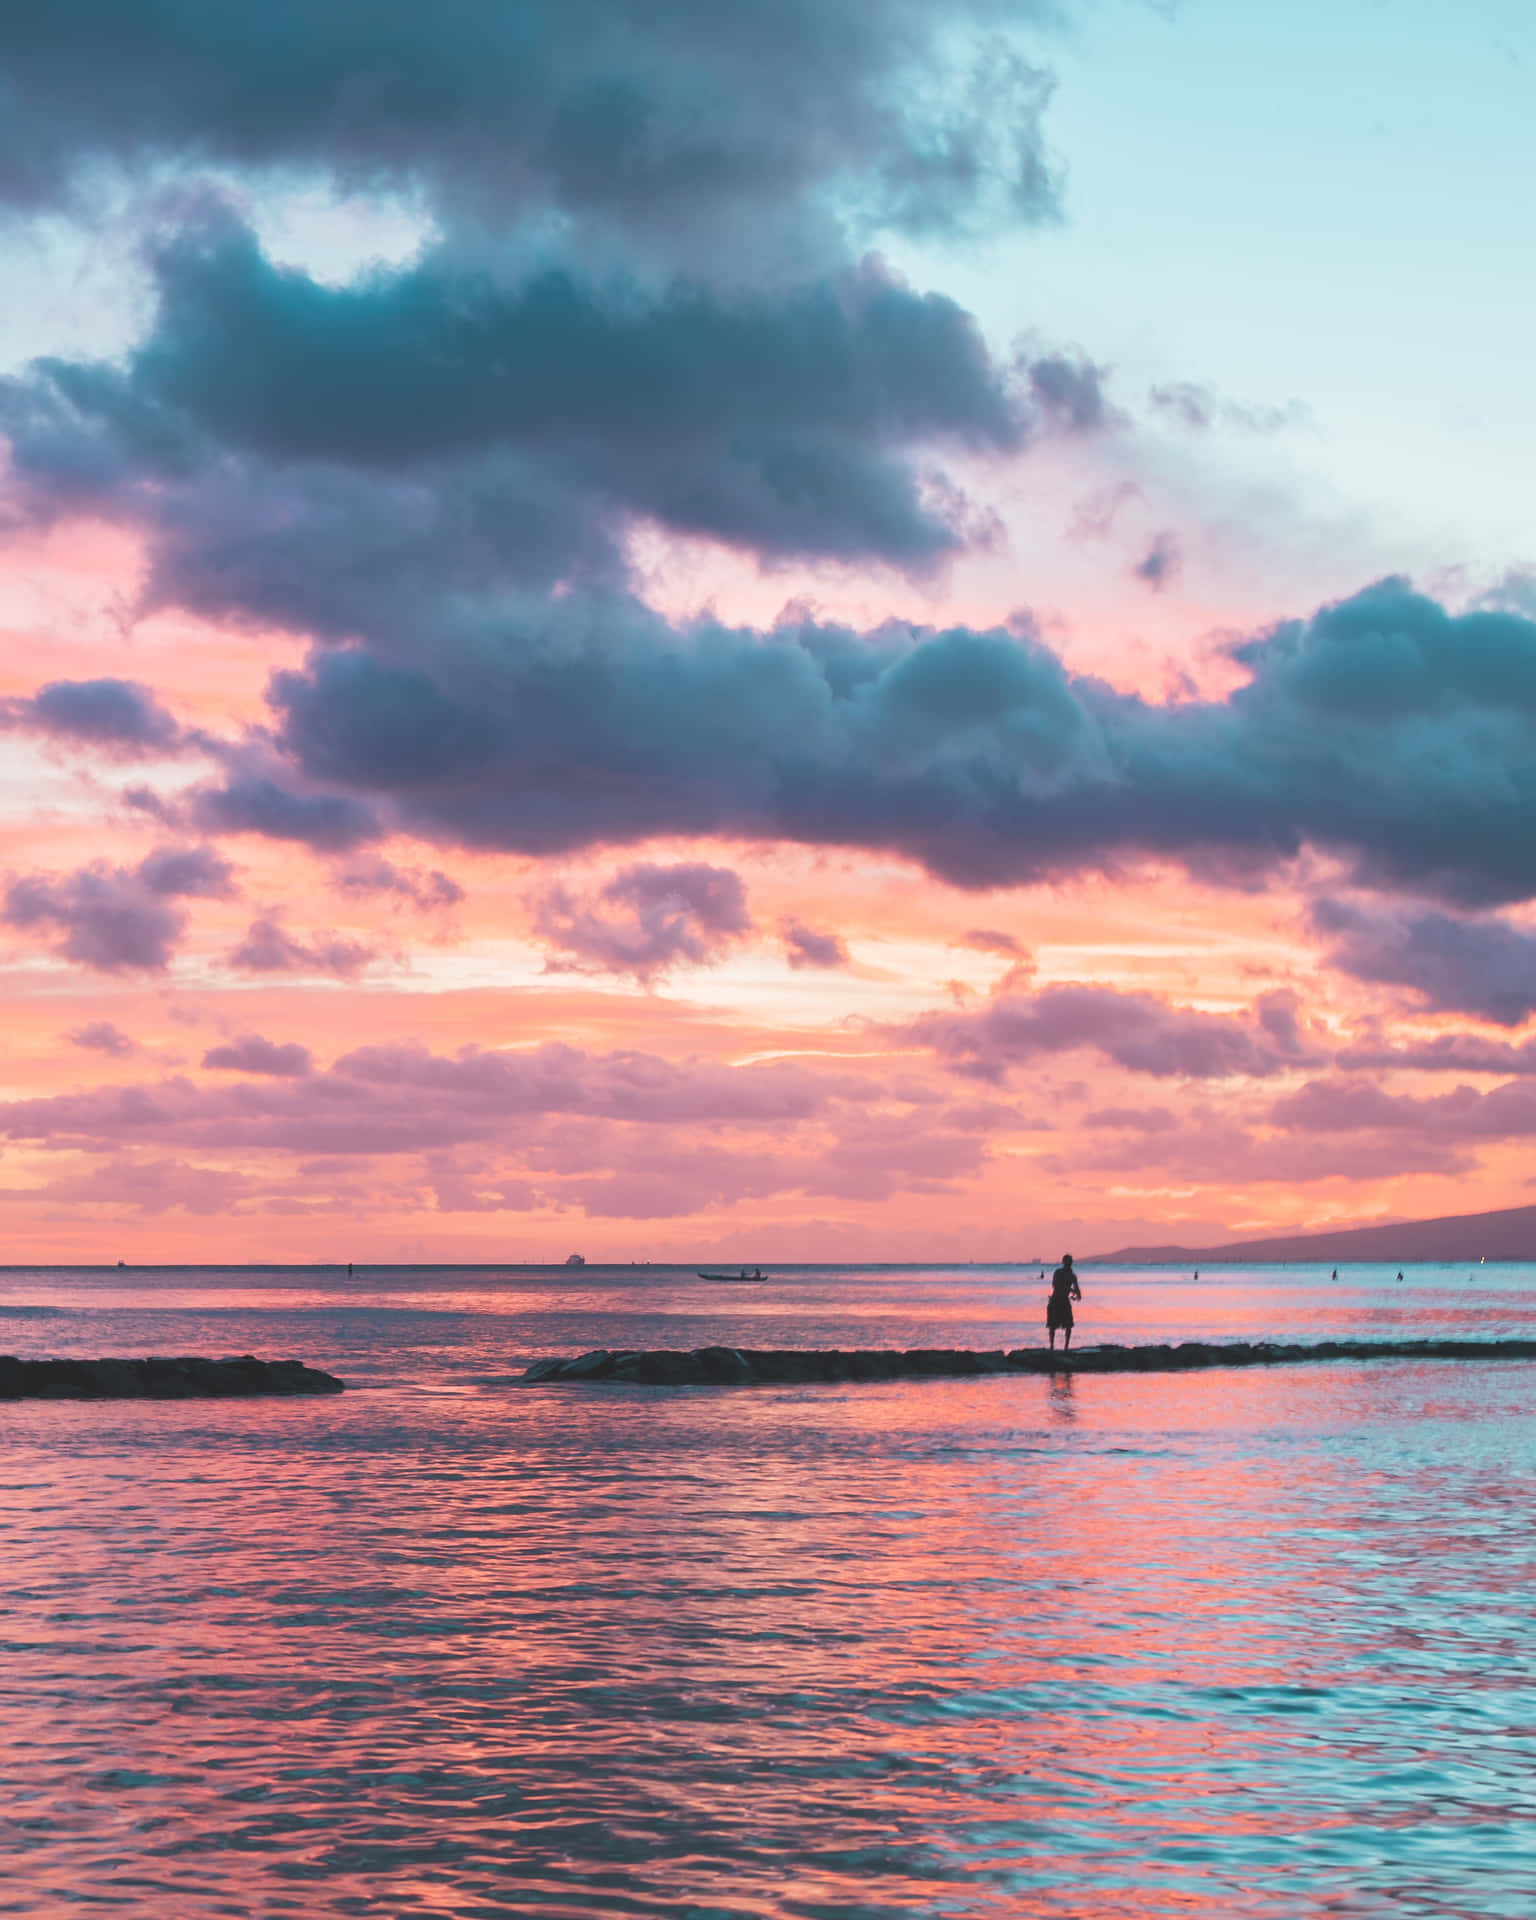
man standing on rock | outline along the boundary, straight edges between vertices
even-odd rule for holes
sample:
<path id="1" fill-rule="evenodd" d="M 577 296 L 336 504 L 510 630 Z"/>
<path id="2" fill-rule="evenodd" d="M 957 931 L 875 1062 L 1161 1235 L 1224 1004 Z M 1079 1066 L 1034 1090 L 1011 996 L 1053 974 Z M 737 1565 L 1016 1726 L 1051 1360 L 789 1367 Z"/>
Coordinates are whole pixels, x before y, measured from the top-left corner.
<path id="1" fill-rule="evenodd" d="M 1066 1253 L 1053 1275 L 1046 1319 L 1050 1350 L 1055 1351 L 1057 1329 L 1063 1332 L 1063 1352 L 1069 1351 L 1074 1323 L 1072 1303 L 1082 1299 L 1081 1289 L 1074 1268 L 1071 1253 Z"/>

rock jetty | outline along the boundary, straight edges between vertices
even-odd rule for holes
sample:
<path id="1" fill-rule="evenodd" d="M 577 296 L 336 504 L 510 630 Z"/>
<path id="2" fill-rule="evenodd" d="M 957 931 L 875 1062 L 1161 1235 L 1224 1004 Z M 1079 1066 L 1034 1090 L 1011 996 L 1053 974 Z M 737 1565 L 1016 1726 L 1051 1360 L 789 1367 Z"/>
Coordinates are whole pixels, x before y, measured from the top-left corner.
<path id="1" fill-rule="evenodd" d="M 717 1346 L 684 1351 L 596 1350 L 571 1359 L 549 1358 L 535 1361 L 521 1377 L 521 1385 L 544 1385 L 610 1382 L 649 1385 L 734 1385 L 835 1383 L 930 1377 L 965 1377 L 1014 1373 L 1160 1373 L 1219 1367 L 1292 1365 L 1306 1362 L 1393 1359 L 1536 1360 L 1536 1340 L 1470 1341 L 1427 1339 L 1400 1341 L 1328 1341 L 1308 1344 L 1199 1342 L 1141 1346 L 1098 1345 L 1063 1353 L 1041 1348 L 983 1352 L 960 1350 L 855 1351 L 754 1350 Z"/>
<path id="2" fill-rule="evenodd" d="M 293 1360 L 264 1361 L 249 1355 L 227 1358 L 173 1357 L 26 1360 L 0 1355 L 0 1400 L 170 1398 L 326 1394 L 344 1391 L 344 1383 L 336 1377 Z"/>

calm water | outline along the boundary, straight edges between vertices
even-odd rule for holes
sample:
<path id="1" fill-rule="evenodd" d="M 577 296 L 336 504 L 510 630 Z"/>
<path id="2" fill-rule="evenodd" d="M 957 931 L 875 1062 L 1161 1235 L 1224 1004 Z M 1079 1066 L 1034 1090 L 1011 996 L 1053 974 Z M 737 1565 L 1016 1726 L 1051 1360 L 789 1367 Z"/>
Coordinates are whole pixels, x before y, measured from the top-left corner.
<path id="1" fill-rule="evenodd" d="M 1011 1345 L 1041 1337 L 1038 1270 L 812 1270 L 739 1291 L 664 1269 L 453 1270 L 0 1271 L 0 1349 L 24 1354 L 253 1351 L 332 1367 L 360 1389 L 320 1403 L 0 1404 L 0 1914 L 526 1916 L 853 1917 L 1530 1916 L 1536 1883 L 1535 1366 L 1396 1363 L 1154 1377 L 1012 1378 L 815 1388 L 518 1390 L 508 1380 L 531 1356 L 603 1345 Z M 1189 1275 L 1085 1272 L 1080 1339 L 1536 1332 L 1536 1268 L 1391 1268 L 1209 1270 Z"/>

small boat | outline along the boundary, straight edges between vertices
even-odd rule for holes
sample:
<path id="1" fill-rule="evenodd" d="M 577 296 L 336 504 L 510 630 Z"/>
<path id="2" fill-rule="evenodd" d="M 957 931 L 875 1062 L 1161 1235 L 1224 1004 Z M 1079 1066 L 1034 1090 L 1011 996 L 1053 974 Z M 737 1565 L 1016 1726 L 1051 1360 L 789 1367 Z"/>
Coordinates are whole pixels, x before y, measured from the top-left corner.
<path id="1" fill-rule="evenodd" d="M 731 1283 L 749 1283 L 765 1281 L 768 1277 L 759 1268 L 749 1273 L 744 1268 L 734 1273 L 697 1270 L 697 1277 L 709 1281 Z"/>

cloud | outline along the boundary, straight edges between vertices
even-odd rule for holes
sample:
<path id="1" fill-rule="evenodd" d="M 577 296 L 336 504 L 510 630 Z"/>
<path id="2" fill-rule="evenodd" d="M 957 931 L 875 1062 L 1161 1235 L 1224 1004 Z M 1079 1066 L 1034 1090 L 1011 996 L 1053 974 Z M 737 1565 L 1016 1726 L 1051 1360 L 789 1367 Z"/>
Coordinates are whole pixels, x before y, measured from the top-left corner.
<path id="1" fill-rule="evenodd" d="M 1131 570 L 1133 575 L 1155 592 L 1160 591 L 1178 577 L 1182 567 L 1182 553 L 1177 539 L 1171 532 L 1163 531 L 1155 535 L 1145 555 Z"/>
<path id="2" fill-rule="evenodd" d="M 463 887 L 437 868 L 424 873 L 417 870 L 404 870 L 383 859 L 373 861 L 340 870 L 334 876 L 333 883 L 342 894 L 365 897 L 383 894 L 403 899 L 422 911 L 442 911 L 461 903 L 466 897 Z"/>
<path id="3" fill-rule="evenodd" d="M 110 1021 L 99 1020 L 69 1031 L 66 1037 L 74 1045 L 83 1049 L 103 1052 L 118 1057 L 127 1057 L 137 1051 L 137 1043 Z"/>
<path id="4" fill-rule="evenodd" d="M 1173 1132 L 1179 1124 L 1171 1110 L 1165 1107 L 1142 1108 L 1114 1107 L 1096 1110 L 1083 1116 L 1083 1124 L 1088 1127 L 1142 1133 Z"/>
<path id="5" fill-rule="evenodd" d="M 1257 407 L 1226 400 L 1211 387 L 1191 382 L 1172 382 L 1151 387 L 1148 397 L 1152 407 L 1187 430 L 1203 433 L 1222 426 L 1254 434 L 1272 434 L 1305 422 L 1308 410 L 1295 399 L 1281 406 Z"/>
<path id="6" fill-rule="evenodd" d="M 770 1134 L 778 1144 L 796 1127 L 819 1122 L 840 1103 L 866 1103 L 878 1090 L 867 1076 L 779 1061 L 734 1068 L 696 1060 L 673 1061 L 631 1050 L 596 1055 L 554 1043 L 519 1052 L 486 1052 L 469 1047 L 449 1057 L 412 1045 L 360 1047 L 302 1080 L 254 1077 L 231 1083 L 199 1084 L 184 1076 L 124 1087 L 111 1086 L 0 1104 L 0 1136 L 43 1142 L 57 1150 L 111 1151 L 139 1141 L 184 1151 L 377 1155 L 436 1153 L 473 1144 L 498 1145 L 520 1155 L 526 1171 L 558 1173 L 611 1165 L 627 1128 L 727 1127 Z"/>
<path id="7" fill-rule="evenodd" d="M 1472 1034 L 1438 1034 L 1428 1039 L 1395 1046 L 1378 1043 L 1358 1042 L 1341 1049 L 1335 1054 L 1335 1066 L 1349 1071 L 1381 1069 L 1513 1075 L 1536 1073 L 1536 1039 L 1516 1044 Z"/>
<path id="8" fill-rule="evenodd" d="M 815 931 L 791 916 L 787 916 L 779 923 L 789 965 L 793 969 L 813 968 L 828 969 L 844 967 L 850 960 L 845 944 L 836 934 Z"/>
<path id="9" fill-rule="evenodd" d="M 157 255 L 158 324 L 123 367 L 39 363 L 25 380 L 0 383 L 0 411 L 17 469 L 59 504 L 94 495 L 151 511 L 168 533 L 150 587 L 161 589 L 177 545 L 198 525 L 222 547 L 251 548 L 250 483 L 239 531 L 210 524 L 206 474 L 235 455 L 256 468 L 302 461 L 386 478 L 381 504 L 354 483 L 350 509 L 375 521 L 391 497 L 389 478 L 428 464 L 452 472 L 494 456 L 520 462 L 523 495 L 584 503 L 567 517 L 544 508 L 538 527 L 602 558 L 584 523 L 634 515 L 764 553 L 870 557 L 921 567 L 965 543 L 965 500 L 952 489 L 924 488 L 909 456 L 920 447 L 1013 452 L 1026 438 L 1026 409 L 967 313 L 943 295 L 915 293 L 874 257 L 791 288 L 716 290 L 702 283 L 596 285 L 572 268 L 552 267 L 506 287 L 439 252 L 406 269 L 337 288 L 268 262 L 247 229 L 226 216 L 177 238 Z M 1091 410 L 1092 371 L 1051 362 L 1050 403 L 1080 427 Z M 279 516 L 273 528 L 281 555 L 317 565 L 315 533 Z M 345 509 L 345 492 L 332 482 L 328 501 Z M 216 591 L 216 572 L 193 568 Z"/>
<path id="10" fill-rule="evenodd" d="M 1316 932 L 1332 941 L 1327 963 L 1358 979 L 1406 987 L 1430 1010 L 1474 1013 L 1506 1026 L 1519 1025 L 1536 1007 L 1536 934 L 1494 918 L 1471 920 L 1433 912 L 1390 912 L 1367 909 L 1331 898 L 1314 902 L 1310 916 Z"/>
<path id="11" fill-rule="evenodd" d="M 962 937 L 960 944 L 978 951 L 992 953 L 1017 959 L 1028 959 L 1028 951 L 1013 935 L 1005 931 L 985 928 L 976 928 L 967 931 Z"/>
<path id="12" fill-rule="evenodd" d="M 128 1154 L 92 1169 L 89 1173 L 57 1178 L 31 1190 L 39 1199 L 74 1210 L 82 1206 L 124 1208 L 155 1218 L 175 1210 L 205 1218 L 236 1213 L 256 1188 L 248 1174 L 230 1169 L 205 1167 L 179 1160 L 154 1160 Z"/>
<path id="13" fill-rule="evenodd" d="M 0 17 L 0 193 L 23 205 L 63 204 L 101 166 L 149 171 L 182 157 L 254 173 L 327 174 L 347 184 L 415 191 L 442 217 L 572 220 L 658 245 L 739 246 L 734 220 L 809 237 L 826 219 L 824 204 L 919 232 L 967 221 L 983 202 L 1012 217 L 1045 217 L 1056 204 L 1039 130 L 1047 83 L 1022 56 L 1016 31 L 1048 13 L 1030 0 L 958 0 L 938 13 L 918 0 L 747 0 L 724 11 L 673 0 L 618 14 L 595 0 L 517 11 L 451 0 L 428 11 L 396 9 L 384 19 L 370 0 L 341 0 L 291 16 L 280 34 L 246 14 L 132 0 L 62 0 L 29 16 Z"/>
<path id="14" fill-rule="evenodd" d="M 303 844 L 318 852 L 345 852 L 380 836 L 382 829 L 371 809 L 349 796 L 299 791 L 270 778 L 237 775 L 224 785 L 201 788 L 191 796 L 191 817 L 202 830 L 217 833 L 253 833 Z"/>
<path id="15" fill-rule="evenodd" d="M 274 1043 L 256 1034 L 247 1034 L 232 1042 L 212 1048 L 203 1055 L 203 1067 L 289 1079 L 306 1077 L 312 1072 L 313 1063 L 309 1050 L 298 1043 Z"/>
<path id="16" fill-rule="evenodd" d="M 226 899 L 234 897 L 233 868 L 215 849 L 207 846 L 164 847 L 153 850 L 138 866 L 137 877 L 150 892 L 160 896 Z"/>
<path id="17" fill-rule="evenodd" d="M 1071 432 L 1086 433 L 1101 430 L 1117 419 L 1105 398 L 1104 385 L 1107 369 L 1080 357 L 1055 354 L 1034 359 L 1027 367 L 1028 384 L 1034 400 L 1055 424 Z"/>
<path id="18" fill-rule="evenodd" d="M 1466 1085 L 1430 1098 L 1391 1094 L 1369 1079 L 1337 1075 L 1309 1082 L 1275 1102 L 1269 1117 L 1272 1123 L 1292 1131 L 1328 1135 L 1369 1130 L 1394 1134 L 1401 1133 L 1460 1143 L 1528 1137 L 1536 1133 L 1536 1085 L 1527 1080 L 1512 1080 L 1483 1094 Z"/>
<path id="19" fill-rule="evenodd" d="M 1289 995 L 1265 996 L 1255 1016 L 1215 1014 L 1171 1006 L 1153 995 L 1086 985 L 1055 985 L 1033 992 L 1003 991 L 977 1011 L 926 1014 L 909 1025 L 910 1038 L 931 1048 L 956 1071 L 996 1083 L 1014 1069 L 1042 1058 L 1083 1048 L 1094 1050 L 1126 1070 L 1155 1076 L 1200 1079 L 1268 1076 L 1315 1059 L 1286 1018 Z"/>
<path id="20" fill-rule="evenodd" d="M 263 915 L 252 921 L 242 942 L 228 955 L 228 964 L 238 970 L 258 974 L 321 973 L 354 980 L 376 956 L 375 950 L 363 943 L 332 934 L 318 934 L 307 940 L 289 933 L 276 915 Z"/>
<path id="21" fill-rule="evenodd" d="M 146 686 L 110 677 L 87 681 L 55 681 L 40 688 L 34 695 L 0 700 L 0 726 L 35 732 L 68 745 L 97 748 L 122 759 L 178 752 L 187 742 L 179 723 Z"/>
<path id="22" fill-rule="evenodd" d="M 1263 1133 L 1210 1116 L 1199 1116 L 1171 1130 L 1135 1132 L 1128 1137 L 1093 1145 L 1073 1155 L 1070 1163 L 1047 1157 L 1038 1162 L 1043 1171 L 1118 1174 L 1130 1180 L 1153 1177 L 1203 1187 L 1239 1188 L 1256 1184 L 1309 1184 L 1330 1180 L 1384 1180 L 1415 1172 L 1453 1175 L 1470 1171 L 1476 1162 L 1464 1148 L 1444 1139 L 1406 1137 L 1402 1131 L 1320 1139 Z"/>
<path id="23" fill-rule="evenodd" d="M 97 972 L 165 971 L 186 926 L 186 913 L 171 903 L 180 898 L 228 898 L 233 891 L 230 866 L 210 847 L 164 848 L 155 849 L 134 870 L 97 861 L 64 877 L 31 874 L 9 882 L 0 919 L 17 930 L 53 933 L 61 955 Z"/>
<path id="24" fill-rule="evenodd" d="M 795 621 L 763 634 L 700 622 L 680 630 L 626 597 L 577 596 L 509 611 L 506 622 L 436 633 L 431 666 L 414 664 L 412 643 L 316 648 L 304 671 L 275 674 L 270 690 L 279 744 L 304 782 L 387 802 L 395 827 L 443 842 L 540 854 L 669 834 L 705 833 L 897 850 L 959 886 L 1019 884 L 1141 857 L 1179 858 L 1198 871 L 1263 876 L 1311 845 L 1343 858 L 1359 882 L 1480 904 L 1536 894 L 1536 763 L 1526 745 L 1536 706 L 1536 623 L 1494 611 L 1455 616 L 1394 580 L 1233 648 L 1250 680 L 1222 699 L 1156 705 L 1073 675 L 1030 635 L 886 626 L 867 634 Z"/>
<path id="25" fill-rule="evenodd" d="M 731 945 L 751 928 L 745 889 L 734 871 L 696 862 L 665 866 L 641 863 L 623 870 L 594 894 L 584 898 L 559 885 L 548 888 L 533 901 L 535 929 L 555 951 L 547 963 L 548 970 L 631 974 L 647 984 L 676 965 L 707 965 L 722 958 Z"/>

